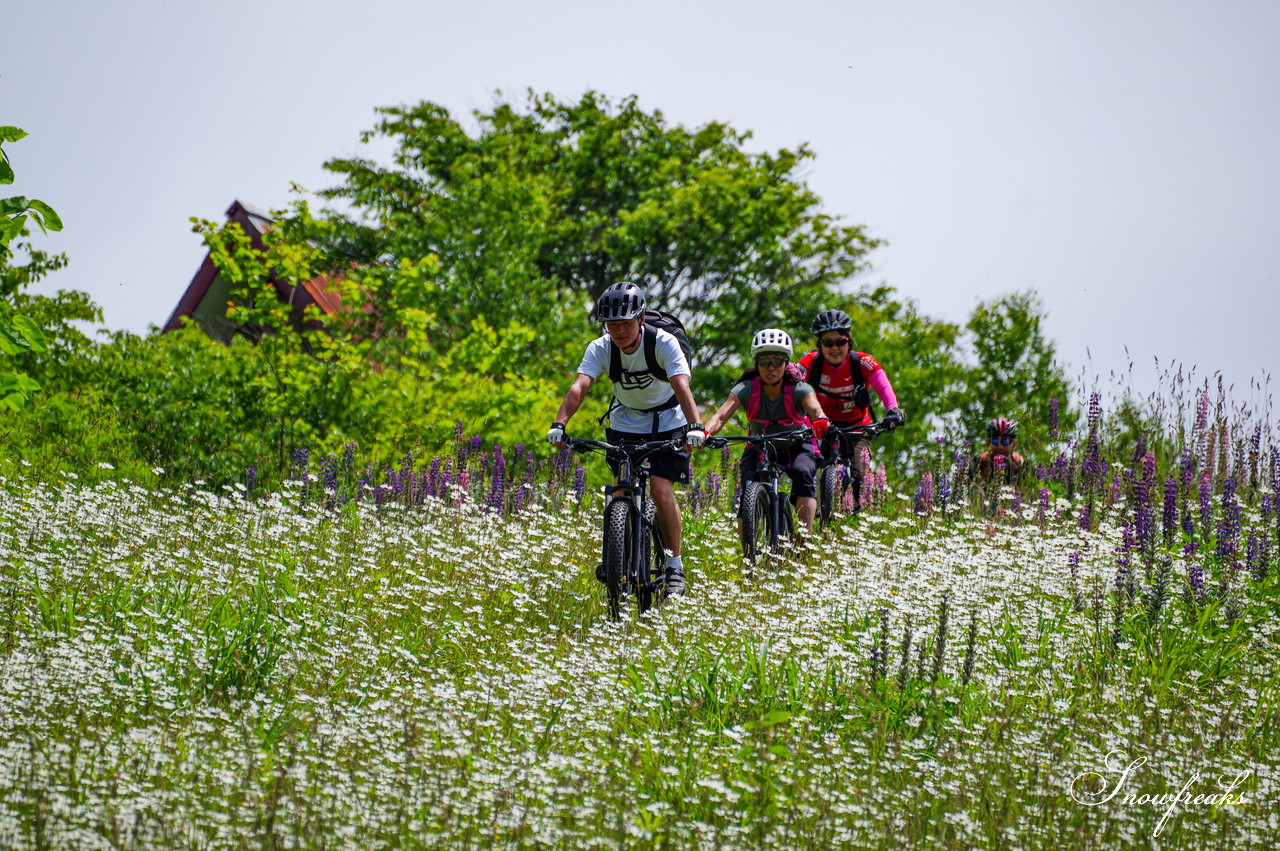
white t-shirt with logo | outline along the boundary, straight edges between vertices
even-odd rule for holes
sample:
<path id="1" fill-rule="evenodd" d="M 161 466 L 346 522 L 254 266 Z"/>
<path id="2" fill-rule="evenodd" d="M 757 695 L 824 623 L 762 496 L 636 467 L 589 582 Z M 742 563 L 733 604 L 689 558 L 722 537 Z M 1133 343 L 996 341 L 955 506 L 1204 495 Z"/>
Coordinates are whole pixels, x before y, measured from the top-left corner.
<path id="1" fill-rule="evenodd" d="M 655 356 L 659 365 L 669 376 L 690 375 L 690 368 L 677 339 L 666 331 L 642 326 L 640 343 L 631 354 L 619 350 L 623 372 L 622 380 L 613 387 L 613 393 L 621 404 L 613 406 L 610 416 L 611 427 L 619 431 L 648 434 L 653 427 L 653 413 L 642 413 L 643 409 L 655 407 L 666 402 L 674 394 L 671 385 L 650 373 L 635 376 L 628 374 L 646 369 L 643 334 L 655 334 Z M 595 379 L 608 374 L 612 344 L 607 333 L 589 343 L 577 372 Z M 677 405 L 659 413 L 658 431 L 667 431 L 686 425 L 687 421 L 682 409 Z"/>

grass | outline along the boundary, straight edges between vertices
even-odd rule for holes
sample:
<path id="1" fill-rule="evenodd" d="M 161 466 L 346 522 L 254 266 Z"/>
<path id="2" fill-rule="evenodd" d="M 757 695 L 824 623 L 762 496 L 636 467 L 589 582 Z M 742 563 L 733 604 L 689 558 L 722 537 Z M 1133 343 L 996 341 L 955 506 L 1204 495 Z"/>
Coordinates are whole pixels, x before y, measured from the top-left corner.
<path id="1" fill-rule="evenodd" d="M 251 499 L 238 489 L 142 488 L 123 481 L 45 483 L 12 464 L 0 486 L 0 846 L 20 848 L 664 847 L 1271 848 L 1280 829 L 1276 777 L 1280 739 L 1280 595 L 1274 570 L 1260 579 L 1207 556 L 1186 556 L 1181 537 L 1144 555 L 1123 547 L 1134 506 L 1093 492 L 1090 529 L 1079 528 L 1079 494 L 1039 520 L 1033 498 L 1015 512 L 1006 493 L 981 492 L 920 515 L 906 493 L 881 492 L 870 511 L 839 523 L 811 548 L 792 548 L 766 572 L 743 569 L 727 495 L 688 514 L 690 594 L 647 616 L 610 624 L 593 572 L 600 546 L 598 496 L 577 502 L 544 482 L 519 512 L 490 511 L 468 500 L 426 498 L 418 504 L 302 498 L 296 488 Z M 1244 774 L 1235 803 L 1159 806 L 1134 800 L 1138 794 L 1218 793 L 1218 779 Z M 1275 513 L 1256 509 L 1263 487 L 1247 499 L 1242 532 L 1276 537 Z M 1094 806 L 1081 800 L 1116 783 L 1125 764 L 1145 757 L 1120 794 Z M 1207 569 L 1206 594 L 1193 590 L 1191 565 Z M 1132 564 L 1117 582 L 1117 546 Z"/>

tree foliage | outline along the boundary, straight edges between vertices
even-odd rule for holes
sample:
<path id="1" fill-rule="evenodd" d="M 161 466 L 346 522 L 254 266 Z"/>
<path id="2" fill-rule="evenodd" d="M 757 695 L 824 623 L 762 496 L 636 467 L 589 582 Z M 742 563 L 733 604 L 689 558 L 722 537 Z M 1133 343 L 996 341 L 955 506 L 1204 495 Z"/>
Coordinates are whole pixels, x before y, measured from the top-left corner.
<path id="1" fill-rule="evenodd" d="M 1068 385 L 1053 344 L 1043 333 L 1044 309 L 1039 297 L 1031 292 L 1021 292 L 978 303 L 965 326 L 974 361 L 967 370 L 964 393 L 957 398 L 957 406 L 968 433 L 975 434 L 994 416 L 1008 416 L 1020 422 L 1024 433 L 1045 430 L 1050 419 L 1051 400 L 1055 398 L 1060 402 L 1060 428 L 1068 431 L 1076 415 L 1067 409 Z"/>
<path id="2" fill-rule="evenodd" d="M 35 223 L 44 232 L 61 230 L 62 223 L 56 212 L 45 202 L 21 196 L 0 198 L 0 353 L 11 358 L 32 351 L 39 352 L 45 348 L 45 337 L 37 323 L 14 307 L 12 296 L 18 288 L 41 274 L 50 261 L 43 255 L 37 255 L 27 263 L 11 269 L 17 241 L 29 233 L 29 223 Z M 22 408 L 39 388 L 38 382 L 23 372 L 0 372 L 0 405 L 14 411 Z M 15 175 L 3 145 L 19 141 L 29 134 L 14 126 L 0 126 L 0 184 L 8 185 L 13 183 Z"/>
<path id="3" fill-rule="evenodd" d="M 642 110 L 633 96 L 614 104 L 594 91 L 571 103 L 531 93 L 525 110 L 506 104 L 474 113 L 474 134 L 438 104 L 380 108 L 381 120 L 363 138 L 389 140 L 395 147 L 390 165 L 366 159 L 337 159 L 326 164 L 344 183 L 321 193 L 348 205 L 325 243 L 335 264 L 393 265 L 435 255 L 442 265 L 439 281 L 414 293 L 411 303 L 433 315 L 442 339 L 451 342 L 470 334 L 474 319 L 491 329 L 502 328 L 515 315 L 532 324 L 536 334 L 519 352 L 569 370 L 574 364 L 589 304 L 605 286 L 620 279 L 642 280 L 653 303 L 677 314 L 692 330 L 699 379 L 733 363 L 755 329 L 780 324 L 787 315 L 820 310 L 836 285 L 864 270 L 866 253 L 878 244 L 859 227 L 843 225 L 822 211 L 820 201 L 800 176 L 812 153 L 807 147 L 760 154 L 745 150 L 751 135 L 717 122 L 692 129 L 668 124 L 660 112 Z"/>

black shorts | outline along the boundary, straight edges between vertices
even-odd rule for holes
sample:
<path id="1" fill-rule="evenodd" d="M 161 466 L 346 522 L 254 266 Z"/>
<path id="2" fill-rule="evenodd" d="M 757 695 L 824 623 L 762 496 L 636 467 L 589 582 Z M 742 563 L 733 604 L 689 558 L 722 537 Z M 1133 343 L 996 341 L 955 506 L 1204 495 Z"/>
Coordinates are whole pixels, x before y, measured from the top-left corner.
<path id="1" fill-rule="evenodd" d="M 776 452 L 775 458 L 784 468 L 791 481 L 791 501 L 804 497 L 817 497 L 816 479 L 817 459 L 810 442 L 804 440 L 785 450 Z M 740 462 L 741 479 L 744 483 L 758 467 L 759 453 L 753 448 L 748 448 L 744 453 Z"/>
<path id="2" fill-rule="evenodd" d="M 689 483 L 690 473 L 690 453 L 686 450 L 660 450 L 648 455 L 650 476 L 684 484 Z M 653 440 L 684 438 L 687 431 L 687 425 L 675 429 L 660 432 L 656 434 L 623 432 L 610 428 L 605 428 L 605 438 L 607 442 L 616 445 L 647 442 Z M 608 462 L 616 480 L 618 473 L 618 462 L 610 456 Z"/>

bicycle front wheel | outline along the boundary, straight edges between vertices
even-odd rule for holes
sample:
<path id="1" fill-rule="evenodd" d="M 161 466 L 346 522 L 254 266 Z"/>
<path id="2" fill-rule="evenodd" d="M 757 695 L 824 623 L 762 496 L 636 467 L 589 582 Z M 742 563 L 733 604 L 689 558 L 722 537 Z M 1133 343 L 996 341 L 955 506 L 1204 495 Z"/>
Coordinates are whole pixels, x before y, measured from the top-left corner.
<path id="1" fill-rule="evenodd" d="M 605 516 L 603 554 L 605 570 L 607 599 L 610 618 L 615 621 L 620 620 L 620 609 L 621 593 L 630 557 L 630 505 L 622 499 L 616 499 L 607 504 Z"/>
<path id="2" fill-rule="evenodd" d="M 842 488 L 842 468 L 837 462 L 823 468 L 819 473 L 819 502 L 821 527 L 824 527 L 830 523 L 843 497 Z"/>
<path id="3" fill-rule="evenodd" d="M 794 536 L 795 525 L 792 505 L 786 494 L 778 495 L 778 529 L 770 529 L 770 545 L 772 553 L 776 554 L 780 551 L 782 542 L 791 540 Z"/>
<path id="4" fill-rule="evenodd" d="M 740 508 L 741 534 L 744 557 L 749 561 L 756 560 L 769 541 L 771 523 L 769 519 L 769 495 L 767 490 L 760 482 L 747 480 L 744 484 Z"/>

